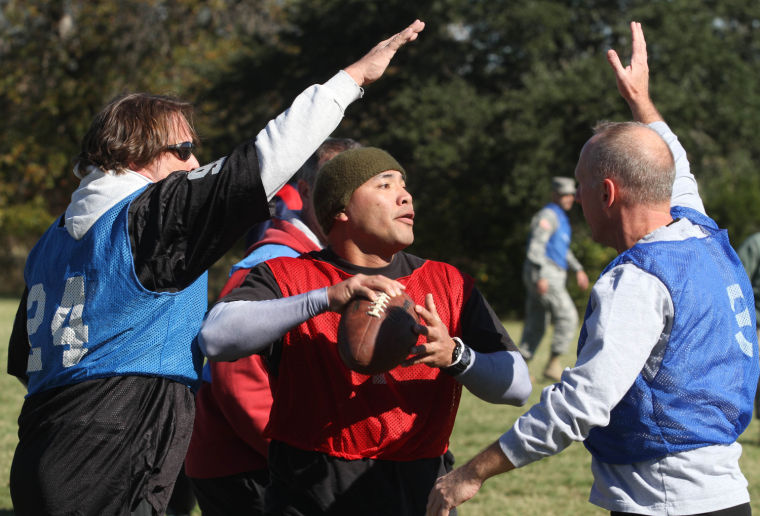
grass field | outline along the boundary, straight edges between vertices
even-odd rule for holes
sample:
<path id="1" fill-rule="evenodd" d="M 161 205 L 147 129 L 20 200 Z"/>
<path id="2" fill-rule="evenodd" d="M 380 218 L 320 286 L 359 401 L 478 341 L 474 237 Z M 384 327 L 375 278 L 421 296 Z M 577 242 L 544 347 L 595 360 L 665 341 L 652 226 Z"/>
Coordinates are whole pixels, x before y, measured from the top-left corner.
<path id="1" fill-rule="evenodd" d="M 6 374 L 7 358 L 7 345 L 13 321 L 18 304 L 18 300 L 0 299 L 0 471 L 2 471 L 2 489 L 0 489 L 0 515 L 13 514 L 9 490 L 9 473 L 14 450 L 18 441 L 17 434 L 17 419 L 26 390 L 18 380 Z"/>
<path id="2" fill-rule="evenodd" d="M 519 515 L 523 516 L 600 515 L 609 513 L 587 503 L 591 483 L 590 458 L 582 444 L 576 443 L 560 454 L 488 481 L 477 496 L 460 508 L 459 515 L 464 516 Z M 493 441 L 513 423 L 527 408 L 489 405 L 475 398 L 465 391 L 451 442 L 451 448 L 460 465 Z M 13 514 L 10 498 L 8 477 L 12 456 L 17 440 L 16 421 L 25 390 L 17 380 L 5 374 L 0 374 L 0 470 L 4 473 L 0 493 L 0 516 Z M 754 419 L 750 426 L 740 438 L 744 451 L 741 464 L 744 474 L 749 479 L 753 513 L 760 515 L 760 424 Z M 18 300 L 0 300 L 0 367 L 5 370 L 8 339 Z M 542 367 L 546 361 L 547 347 L 545 343 L 539 348 L 538 356 L 530 365 L 536 380 L 530 403 L 538 401 L 542 388 L 549 384 L 541 379 Z M 515 340 L 520 337 L 521 323 L 508 321 L 505 325 Z M 572 365 L 573 357 L 569 354 L 565 359 L 565 365 Z M 201 514 L 196 508 L 194 515 Z"/>

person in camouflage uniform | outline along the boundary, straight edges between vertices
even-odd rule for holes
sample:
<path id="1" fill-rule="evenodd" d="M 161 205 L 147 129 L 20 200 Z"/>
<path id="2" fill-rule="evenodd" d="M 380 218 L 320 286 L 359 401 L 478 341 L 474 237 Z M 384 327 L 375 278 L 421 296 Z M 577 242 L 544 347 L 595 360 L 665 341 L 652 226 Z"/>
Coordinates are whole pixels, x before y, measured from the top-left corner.
<path id="1" fill-rule="evenodd" d="M 576 333 L 578 322 L 578 314 L 566 287 L 567 269 L 575 271 L 578 285 L 584 291 L 588 286 L 588 277 L 569 247 L 572 231 L 566 212 L 571 209 L 575 199 L 575 182 L 571 177 L 555 177 L 552 181 L 552 201 L 539 211 L 532 219 L 526 259 L 523 271 L 523 278 L 527 291 L 525 322 L 519 350 L 527 361 L 532 358 L 545 332 L 548 316 L 554 326 L 550 358 L 544 371 L 545 376 L 554 381 L 559 381 L 562 370 L 558 357 L 566 352 Z"/>

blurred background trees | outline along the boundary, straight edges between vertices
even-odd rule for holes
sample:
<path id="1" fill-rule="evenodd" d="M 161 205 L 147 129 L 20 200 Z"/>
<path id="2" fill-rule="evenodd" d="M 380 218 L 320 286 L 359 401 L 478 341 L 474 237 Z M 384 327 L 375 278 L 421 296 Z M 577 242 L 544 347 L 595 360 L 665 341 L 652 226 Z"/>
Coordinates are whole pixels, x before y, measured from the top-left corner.
<path id="1" fill-rule="evenodd" d="M 629 20 L 642 21 L 648 42 L 652 97 L 686 148 L 709 213 L 727 230 L 735 246 L 760 227 L 760 147 L 755 141 L 760 132 L 760 3 L 735 0 L 624 0 L 610 1 L 398 0 L 137 0 L 89 1 L 0 0 L 0 290 L 7 295 L 21 294 L 23 258 L 47 225 L 62 212 L 77 182 L 70 169 L 80 140 L 95 113 L 114 95 L 127 91 L 172 92 L 196 104 L 196 124 L 202 138 L 201 163 L 223 155 L 239 142 L 252 137 L 309 84 L 324 81 L 379 41 L 419 17 L 428 24 L 420 39 L 399 54 L 383 80 L 368 87 L 364 100 L 350 107 L 336 134 L 388 149 L 406 167 L 416 207 L 416 241 L 411 252 L 456 264 L 475 278 L 501 316 L 521 316 L 524 297 L 520 276 L 530 216 L 548 201 L 552 175 L 572 175 L 580 149 L 597 121 L 630 119 L 605 58 L 607 48 L 616 48 L 625 61 L 630 54 Z M 571 215 L 576 235 L 574 249 L 593 279 L 614 253 L 591 242 L 579 207 Z M 215 295 L 225 274 L 223 263 L 210 289 Z M 574 292 L 580 306 L 588 294 Z"/>

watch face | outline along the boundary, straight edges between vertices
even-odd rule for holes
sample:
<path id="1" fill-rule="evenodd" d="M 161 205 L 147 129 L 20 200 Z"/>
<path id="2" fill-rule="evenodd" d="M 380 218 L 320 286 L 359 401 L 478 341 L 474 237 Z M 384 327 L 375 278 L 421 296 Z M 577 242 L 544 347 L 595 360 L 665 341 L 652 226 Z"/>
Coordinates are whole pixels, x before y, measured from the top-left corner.
<path id="1" fill-rule="evenodd" d="M 460 361 L 460 365 L 461 365 L 463 370 L 467 368 L 469 365 L 471 361 L 472 356 L 471 353 L 471 349 L 463 345 L 463 350 L 462 357 Z"/>
<path id="2" fill-rule="evenodd" d="M 455 340 L 456 344 L 452 353 L 452 364 L 454 364 L 459 360 L 462 353 L 462 349 L 463 345 L 458 342 L 457 343 Z"/>
<path id="3" fill-rule="evenodd" d="M 471 359 L 471 353 L 470 349 L 463 345 L 461 357 L 459 361 L 456 365 L 456 368 L 460 370 L 460 372 L 464 371 L 469 366 Z"/>
<path id="4" fill-rule="evenodd" d="M 463 372 L 468 366 L 470 361 L 469 350 L 459 339 L 455 340 L 456 345 L 452 353 L 452 363 L 453 364 L 444 369 L 450 374 L 457 375 Z"/>

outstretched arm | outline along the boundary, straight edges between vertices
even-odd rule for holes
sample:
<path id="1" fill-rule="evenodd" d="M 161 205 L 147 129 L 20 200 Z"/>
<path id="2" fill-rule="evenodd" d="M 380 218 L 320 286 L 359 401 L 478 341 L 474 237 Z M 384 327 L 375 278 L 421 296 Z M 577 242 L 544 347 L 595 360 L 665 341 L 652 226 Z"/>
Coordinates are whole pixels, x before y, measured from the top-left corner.
<path id="1" fill-rule="evenodd" d="M 646 45 L 641 24 L 637 22 L 631 22 L 632 44 L 632 54 L 630 64 L 624 68 L 617 53 L 613 48 L 607 52 L 607 59 L 615 73 L 618 90 L 629 105 L 635 121 L 647 124 L 664 120 L 655 107 L 649 95 L 649 74 Z"/>
<path id="2" fill-rule="evenodd" d="M 340 71 L 324 84 L 311 86 L 299 95 L 287 110 L 271 121 L 255 138 L 261 178 L 268 199 L 272 198 L 314 151 L 335 129 L 341 121 L 347 106 L 363 95 L 362 87 L 380 79 L 398 50 L 407 43 L 415 40 L 426 24 L 416 19 L 406 29 L 379 43 L 359 60 Z"/>

